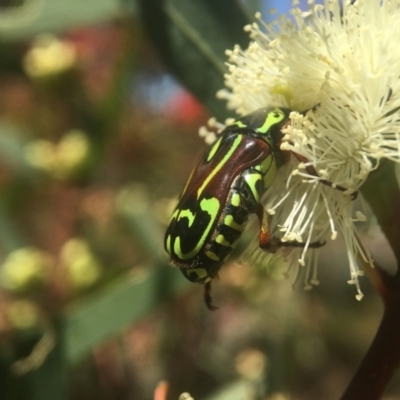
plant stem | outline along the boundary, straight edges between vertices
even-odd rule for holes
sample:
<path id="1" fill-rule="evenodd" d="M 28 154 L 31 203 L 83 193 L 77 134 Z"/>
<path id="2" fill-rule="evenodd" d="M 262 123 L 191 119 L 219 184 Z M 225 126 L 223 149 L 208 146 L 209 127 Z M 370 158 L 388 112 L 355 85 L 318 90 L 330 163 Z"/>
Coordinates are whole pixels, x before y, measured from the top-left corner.
<path id="1" fill-rule="evenodd" d="M 371 266 L 359 257 L 359 261 L 363 266 L 365 271 L 382 300 L 384 304 L 384 313 L 375 337 L 360 366 L 348 387 L 341 400 L 379 400 L 400 364 L 400 279 L 399 266 L 395 275 L 391 276 L 385 270 L 375 263 L 375 268 L 371 268 Z M 395 171 L 395 163 L 385 160 L 376 171 L 372 173 L 362 187 L 361 191 L 374 213 L 382 230 L 386 237 L 399 263 L 400 259 L 400 245 L 399 241 L 400 223 L 400 213 L 391 205 L 400 203 L 400 191 Z"/>
<path id="2" fill-rule="evenodd" d="M 375 337 L 371 345 L 355 375 L 349 385 L 341 400 L 355 400 L 359 399 L 368 400 L 380 400 L 387 386 L 400 365 L 400 287 L 398 275 L 392 276 L 387 275 L 377 264 L 375 268 L 365 265 L 365 270 L 375 288 L 380 295 L 384 303 L 384 314 Z"/>
<path id="3" fill-rule="evenodd" d="M 341 400 L 354 400 L 358 399 L 369 400 L 377 400 L 381 398 L 386 388 L 400 364 L 400 348 L 399 344 L 400 332 L 400 321 L 399 308 L 396 309 L 392 308 L 386 308 L 383 317 L 376 335 L 367 353 L 360 366 L 343 396 Z"/>

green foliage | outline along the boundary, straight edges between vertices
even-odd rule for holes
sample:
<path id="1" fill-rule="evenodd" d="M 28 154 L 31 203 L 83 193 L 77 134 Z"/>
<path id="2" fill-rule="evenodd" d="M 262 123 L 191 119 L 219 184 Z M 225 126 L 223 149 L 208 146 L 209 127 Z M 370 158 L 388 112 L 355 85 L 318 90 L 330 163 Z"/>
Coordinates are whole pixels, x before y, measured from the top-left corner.
<path id="1" fill-rule="evenodd" d="M 22 4 L 2 9 L 0 15 L 0 37 L 4 40 L 19 40 L 28 39 L 40 33 L 54 33 L 61 32 L 74 27 L 82 26 L 108 20 L 121 14 L 122 9 L 120 1 L 116 0 L 26 0 Z"/>
<path id="2" fill-rule="evenodd" d="M 146 32 L 152 40 L 166 66 L 177 78 L 186 87 L 202 102 L 215 117 L 222 119 L 228 116 L 225 104 L 215 98 L 216 92 L 224 86 L 223 75 L 226 71 L 225 60 L 225 50 L 230 49 L 236 44 L 246 47 L 249 39 L 242 29 L 249 21 L 248 16 L 239 0 L 220 0 L 216 1 L 208 0 L 139 0 L 140 12 Z"/>

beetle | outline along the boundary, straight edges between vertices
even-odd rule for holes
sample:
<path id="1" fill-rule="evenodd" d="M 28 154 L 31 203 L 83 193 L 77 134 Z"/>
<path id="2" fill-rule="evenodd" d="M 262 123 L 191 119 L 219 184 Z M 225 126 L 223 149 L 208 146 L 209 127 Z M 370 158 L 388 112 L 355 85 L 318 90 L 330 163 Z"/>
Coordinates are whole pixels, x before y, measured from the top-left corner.
<path id="1" fill-rule="evenodd" d="M 263 250 L 273 253 L 281 246 L 304 246 L 300 243 L 288 242 L 283 243 L 277 239 L 271 237 L 267 214 L 259 199 L 272 183 L 278 168 L 290 158 L 290 152 L 281 150 L 282 129 L 290 123 L 289 116 L 292 110 L 286 108 L 268 107 L 258 110 L 236 120 L 219 134 L 216 140 L 200 158 L 193 170 L 183 190 L 165 233 L 164 246 L 170 257 L 170 265 L 179 267 L 185 277 L 190 281 L 205 285 L 204 295 L 206 306 L 211 310 L 215 310 L 211 298 L 211 280 L 217 276 L 219 270 L 229 257 L 240 239 L 250 215 L 256 214 L 259 221 L 259 247 Z M 321 247 L 324 243 L 311 243 L 309 247 Z M 311 167 L 306 167 L 309 173 L 317 175 L 316 171 Z M 321 179 L 321 183 L 332 186 L 331 182 Z M 301 161 L 307 161 L 302 156 L 294 154 Z M 334 186 L 339 190 L 346 191 L 342 186 Z"/>

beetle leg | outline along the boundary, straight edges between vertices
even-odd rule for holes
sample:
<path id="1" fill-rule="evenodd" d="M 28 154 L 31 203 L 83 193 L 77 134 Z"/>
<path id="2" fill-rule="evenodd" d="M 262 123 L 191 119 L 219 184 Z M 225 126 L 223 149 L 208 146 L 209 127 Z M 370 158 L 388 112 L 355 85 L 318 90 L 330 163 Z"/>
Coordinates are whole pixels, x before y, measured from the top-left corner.
<path id="1" fill-rule="evenodd" d="M 272 253 L 276 252 L 280 246 L 280 242 L 278 239 L 271 237 L 269 222 L 269 218 L 262 204 L 258 203 L 257 215 L 259 220 L 260 225 L 259 238 L 259 247 L 263 250 Z"/>
<path id="2" fill-rule="evenodd" d="M 319 182 L 332 188 L 343 192 L 347 191 L 348 189 L 342 186 L 338 185 L 333 185 L 333 183 L 325 179 L 320 179 Z M 309 165 L 304 167 L 306 168 L 307 173 L 314 176 L 319 177 L 318 173 L 317 172 L 313 166 Z M 308 159 L 303 156 L 295 152 L 291 152 L 299 161 L 304 163 L 308 163 Z M 359 191 L 356 191 L 351 194 L 351 200 L 355 200 L 357 198 L 358 192 Z"/>
<path id="3" fill-rule="evenodd" d="M 280 247 L 298 247 L 302 248 L 306 245 L 303 243 L 291 241 L 286 241 L 284 242 L 278 239 L 271 236 L 269 224 L 269 219 L 267 214 L 264 208 L 260 202 L 258 205 L 257 215 L 260 223 L 259 243 L 259 247 L 263 250 L 271 253 L 275 253 Z M 318 242 L 309 243 L 308 248 L 318 248 L 324 246 L 326 242 Z"/>
<path id="4" fill-rule="evenodd" d="M 211 291 L 211 280 L 204 284 L 204 300 L 206 305 L 209 310 L 214 311 L 218 309 L 218 307 L 217 307 L 212 304 Z"/>

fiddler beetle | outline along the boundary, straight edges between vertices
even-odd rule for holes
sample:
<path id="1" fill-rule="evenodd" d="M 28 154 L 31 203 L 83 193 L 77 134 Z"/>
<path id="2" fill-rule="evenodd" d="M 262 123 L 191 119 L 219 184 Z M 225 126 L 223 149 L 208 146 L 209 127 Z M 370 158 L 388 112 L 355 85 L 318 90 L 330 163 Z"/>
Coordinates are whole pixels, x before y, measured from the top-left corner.
<path id="1" fill-rule="evenodd" d="M 271 237 L 267 213 L 260 201 L 261 196 L 271 185 L 275 177 L 277 169 L 289 159 L 291 153 L 280 149 L 283 128 L 290 123 L 289 116 L 292 110 L 285 108 L 268 107 L 256 111 L 236 120 L 219 134 L 216 140 L 202 156 L 193 170 L 180 197 L 177 205 L 171 217 L 165 236 L 164 245 L 170 256 L 170 264 L 179 267 L 183 274 L 188 280 L 205 285 L 204 295 L 206 306 L 211 310 L 215 310 L 211 300 L 211 280 L 216 277 L 219 270 L 229 257 L 237 244 L 244 230 L 250 214 L 256 214 L 260 223 L 259 245 L 262 250 L 273 253 L 281 246 L 302 246 L 301 243 L 283 242 Z M 318 175 L 312 167 L 307 167 L 307 173 Z M 309 247 L 321 247 L 324 243 L 316 242 Z M 332 186 L 331 182 L 321 179 L 321 183 Z M 307 161 L 304 157 L 294 154 L 301 161 Z M 340 185 L 334 188 L 345 191 Z"/>

